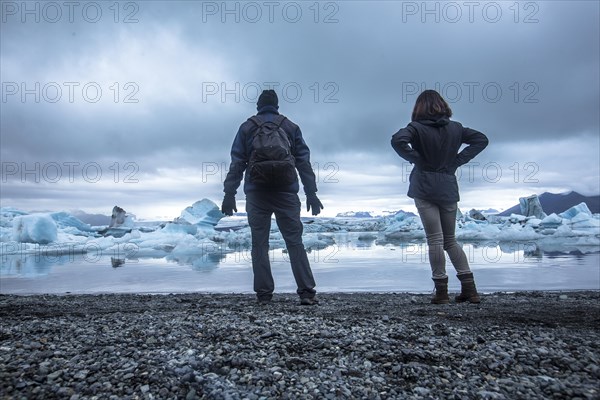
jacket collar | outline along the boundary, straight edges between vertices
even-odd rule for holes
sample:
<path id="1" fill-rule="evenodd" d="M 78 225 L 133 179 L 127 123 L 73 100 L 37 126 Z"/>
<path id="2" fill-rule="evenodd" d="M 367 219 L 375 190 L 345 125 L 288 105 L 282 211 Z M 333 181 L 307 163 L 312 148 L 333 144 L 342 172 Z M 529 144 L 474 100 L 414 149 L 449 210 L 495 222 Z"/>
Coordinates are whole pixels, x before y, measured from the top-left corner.
<path id="1" fill-rule="evenodd" d="M 264 106 L 258 109 L 258 115 L 266 113 L 276 114 L 278 115 L 279 114 L 278 109 L 278 107 L 270 105 L 266 105 L 268 106 Z"/>

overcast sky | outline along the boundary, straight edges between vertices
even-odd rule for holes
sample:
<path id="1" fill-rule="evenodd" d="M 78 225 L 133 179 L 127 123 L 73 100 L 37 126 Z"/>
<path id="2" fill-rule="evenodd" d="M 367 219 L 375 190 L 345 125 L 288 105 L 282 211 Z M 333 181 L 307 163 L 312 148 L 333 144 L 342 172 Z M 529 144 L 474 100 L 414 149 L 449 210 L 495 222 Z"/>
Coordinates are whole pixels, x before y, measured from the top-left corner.
<path id="1" fill-rule="evenodd" d="M 476 2 L 345 1 L 335 2 L 202 2 L 198 1 L 80 2 L 2 2 L 1 43 L 1 206 L 32 210 L 79 210 L 108 213 L 116 204 L 142 218 L 174 219 L 182 209 L 205 196 L 220 205 L 231 144 L 240 124 L 255 112 L 258 91 L 274 87 L 280 96 L 280 111 L 300 126 L 310 149 L 326 217 L 344 211 L 414 210 L 413 201 L 406 196 L 410 165 L 398 157 L 390 146 L 391 135 L 408 123 L 418 93 L 423 89 L 437 89 L 450 103 L 456 120 L 489 136 L 490 146 L 460 173 L 461 209 L 509 208 L 526 195 L 574 190 L 587 195 L 600 193 L 600 128 L 599 5 L 598 1 Z M 244 195 L 239 189 L 237 210 L 244 211 Z"/>

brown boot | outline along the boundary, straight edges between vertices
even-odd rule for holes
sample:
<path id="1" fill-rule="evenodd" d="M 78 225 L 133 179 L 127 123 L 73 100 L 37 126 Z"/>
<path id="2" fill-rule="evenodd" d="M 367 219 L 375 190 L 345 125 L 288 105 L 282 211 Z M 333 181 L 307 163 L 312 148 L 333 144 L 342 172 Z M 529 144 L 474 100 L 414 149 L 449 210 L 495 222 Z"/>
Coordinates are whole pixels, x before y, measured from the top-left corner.
<path id="1" fill-rule="evenodd" d="M 431 302 L 433 304 L 449 304 L 448 287 L 448 277 L 444 278 L 434 278 L 433 280 L 435 284 L 435 295 L 432 297 Z"/>
<path id="2" fill-rule="evenodd" d="M 455 301 L 459 303 L 461 302 L 480 303 L 480 298 L 477 292 L 476 286 L 474 280 L 473 273 L 468 273 L 466 274 L 457 275 L 457 276 L 461 282 L 461 293 L 455 297 Z"/>

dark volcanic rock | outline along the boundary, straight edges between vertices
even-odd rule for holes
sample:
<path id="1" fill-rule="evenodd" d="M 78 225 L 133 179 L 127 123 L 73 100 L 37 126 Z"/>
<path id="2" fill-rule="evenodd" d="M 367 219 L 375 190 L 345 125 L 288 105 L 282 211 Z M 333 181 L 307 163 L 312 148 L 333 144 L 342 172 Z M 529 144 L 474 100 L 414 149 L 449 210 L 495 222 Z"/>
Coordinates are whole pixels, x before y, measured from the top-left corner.
<path id="1" fill-rule="evenodd" d="M 456 304 L 437 306 L 429 304 L 429 296 L 402 294 L 320 294 L 320 306 L 302 307 L 293 294 L 277 295 L 269 306 L 258 306 L 252 295 L 213 295 L 209 294 L 149 295 L 0 296 L 0 399 L 109 399 L 114 398 L 241 399 L 280 398 L 289 399 L 386 398 L 447 399 L 577 398 L 600 399 L 600 296 L 599 292 L 550 293 L 550 292 L 485 295 L 480 305 Z"/>

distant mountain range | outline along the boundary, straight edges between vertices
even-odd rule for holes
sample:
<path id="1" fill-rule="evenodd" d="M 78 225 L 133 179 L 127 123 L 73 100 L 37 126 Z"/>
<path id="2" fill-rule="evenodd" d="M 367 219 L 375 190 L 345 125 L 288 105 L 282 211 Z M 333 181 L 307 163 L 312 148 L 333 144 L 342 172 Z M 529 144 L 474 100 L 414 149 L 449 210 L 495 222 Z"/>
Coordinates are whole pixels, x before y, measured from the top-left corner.
<path id="1" fill-rule="evenodd" d="M 90 214 L 85 212 L 81 210 L 70 210 L 69 212 L 74 216 L 83 222 L 88 224 L 92 226 L 100 226 L 109 225 L 111 220 L 111 216 L 100 214 Z"/>
<path id="2" fill-rule="evenodd" d="M 351 211 L 347 211 L 349 212 L 344 212 L 336 214 L 336 218 L 372 218 L 372 216 L 369 212 L 361 211 L 357 212 Z"/>
<path id="3" fill-rule="evenodd" d="M 600 212 L 600 195 L 592 196 L 585 196 L 573 191 L 572 192 L 561 194 L 557 194 L 546 192 L 538 196 L 541 205 L 545 213 L 549 215 L 553 213 L 559 214 L 570 208 L 583 202 L 587 205 L 591 212 L 595 214 Z M 521 214 L 521 208 L 518 204 L 497 215 L 501 216 L 510 216 L 510 214 Z"/>

